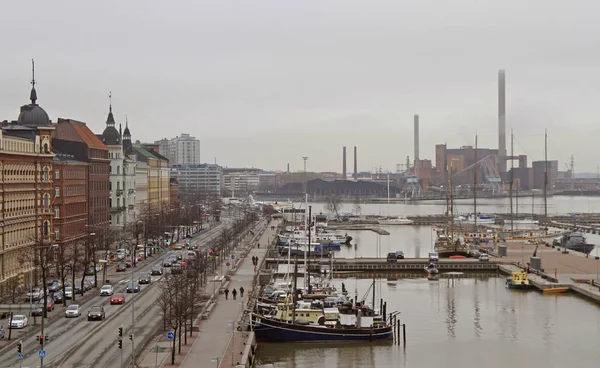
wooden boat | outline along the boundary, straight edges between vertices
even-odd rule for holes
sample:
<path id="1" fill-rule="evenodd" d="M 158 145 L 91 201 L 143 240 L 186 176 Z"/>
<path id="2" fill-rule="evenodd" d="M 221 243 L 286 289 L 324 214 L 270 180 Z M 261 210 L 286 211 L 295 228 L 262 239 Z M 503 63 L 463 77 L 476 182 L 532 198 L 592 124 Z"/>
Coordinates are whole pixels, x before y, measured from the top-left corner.
<path id="1" fill-rule="evenodd" d="M 549 294 L 564 293 L 569 291 L 569 287 L 553 287 L 551 288 L 547 288 L 542 290 L 543 293 L 545 294 Z"/>

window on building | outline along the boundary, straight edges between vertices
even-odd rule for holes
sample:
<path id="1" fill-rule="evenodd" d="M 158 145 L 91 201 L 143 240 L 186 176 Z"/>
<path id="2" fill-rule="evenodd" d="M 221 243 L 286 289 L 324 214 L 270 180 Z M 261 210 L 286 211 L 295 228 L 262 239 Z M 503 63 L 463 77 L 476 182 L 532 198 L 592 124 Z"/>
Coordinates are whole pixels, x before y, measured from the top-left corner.
<path id="1" fill-rule="evenodd" d="M 48 237 L 49 233 L 49 223 L 48 221 L 44 221 L 43 228 L 43 235 L 44 237 Z"/>
<path id="2" fill-rule="evenodd" d="M 120 190 L 120 182 L 117 182 L 117 190 Z"/>
<path id="3" fill-rule="evenodd" d="M 60 208 L 57 206 L 55 206 L 54 209 L 54 216 L 55 218 L 59 218 L 60 216 Z"/>
<path id="4" fill-rule="evenodd" d="M 55 198 L 60 197 L 60 188 L 61 187 L 57 186 L 55 188 Z"/>
<path id="5" fill-rule="evenodd" d="M 60 179 L 60 173 L 59 169 L 55 169 L 55 179 Z"/>
<path id="6" fill-rule="evenodd" d="M 55 240 L 59 240 L 60 236 L 59 229 L 57 228 L 56 227 L 54 231 L 55 239 Z"/>
<path id="7" fill-rule="evenodd" d="M 50 196 L 48 194 L 44 194 L 43 201 L 43 205 L 44 209 L 49 209 L 50 201 Z"/>
<path id="8" fill-rule="evenodd" d="M 112 198 L 109 198 L 109 207 L 112 207 Z"/>
<path id="9" fill-rule="evenodd" d="M 120 173 L 120 166 L 117 166 L 117 175 L 121 174 Z"/>
<path id="10" fill-rule="evenodd" d="M 120 207 L 120 198 L 117 198 L 117 207 Z"/>
<path id="11" fill-rule="evenodd" d="M 43 181 L 45 182 L 49 181 L 49 171 L 48 167 L 44 167 L 43 170 Z"/>
<path id="12" fill-rule="evenodd" d="M 109 190 L 113 191 L 112 190 L 112 182 L 109 182 Z"/>
<path id="13" fill-rule="evenodd" d="M 120 223 L 120 215 L 117 215 L 116 222 L 118 226 Z"/>

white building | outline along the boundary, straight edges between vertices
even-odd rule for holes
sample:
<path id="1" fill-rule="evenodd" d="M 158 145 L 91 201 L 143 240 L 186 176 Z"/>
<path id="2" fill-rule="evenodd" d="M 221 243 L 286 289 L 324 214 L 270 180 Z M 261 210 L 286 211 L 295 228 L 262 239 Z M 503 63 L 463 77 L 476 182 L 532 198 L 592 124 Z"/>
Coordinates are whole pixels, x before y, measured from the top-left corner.
<path id="1" fill-rule="evenodd" d="M 260 178 L 258 173 L 254 172 L 236 172 L 223 175 L 223 188 L 227 193 L 227 194 L 232 196 L 237 195 L 246 195 L 258 190 L 259 186 Z"/>
<path id="2" fill-rule="evenodd" d="M 154 142 L 159 145 L 159 153 L 169 160 L 169 165 L 200 165 L 200 141 L 194 137 L 191 137 L 189 134 L 183 133 L 181 135 L 172 139 L 164 139 Z"/>
<path id="3" fill-rule="evenodd" d="M 180 193 L 194 193 L 198 195 L 217 196 L 221 196 L 222 169 L 220 166 L 211 164 L 201 164 L 197 165 L 174 165 L 170 167 L 171 177 L 176 179 L 179 186 Z"/>
<path id="4" fill-rule="evenodd" d="M 106 127 L 100 138 L 109 150 L 109 157 L 111 161 L 110 170 L 110 203 L 111 229 L 117 231 L 123 230 L 133 214 L 136 202 L 135 197 L 136 190 L 135 179 L 135 157 L 131 157 L 132 150 L 126 150 L 127 143 L 124 148 L 124 141 L 128 141 L 128 146 L 131 147 L 131 138 L 128 126 L 126 126 L 124 138 L 121 132 L 116 130 L 114 117 L 112 111 L 112 103 L 109 108 L 109 112 L 106 123 Z"/>

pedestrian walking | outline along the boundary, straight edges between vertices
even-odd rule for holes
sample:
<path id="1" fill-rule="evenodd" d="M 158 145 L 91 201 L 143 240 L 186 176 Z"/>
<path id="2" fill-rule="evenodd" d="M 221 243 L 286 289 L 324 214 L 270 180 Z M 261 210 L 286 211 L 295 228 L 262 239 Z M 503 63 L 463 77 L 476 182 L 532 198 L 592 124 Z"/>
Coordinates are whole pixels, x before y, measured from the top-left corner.
<path id="1" fill-rule="evenodd" d="M 226 301 L 228 299 L 229 291 L 230 290 L 226 287 L 224 291 L 226 297 Z"/>
<path id="2" fill-rule="evenodd" d="M 258 248 L 259 250 L 260 248 L 260 243 L 257 244 Z"/>
<path id="3" fill-rule="evenodd" d="M 243 287 L 240 287 L 240 294 L 243 299 L 244 294 L 244 290 L 245 291 Z"/>
<path id="4" fill-rule="evenodd" d="M 232 291 L 233 299 L 236 300 L 237 292 L 238 291 L 234 288 Z"/>

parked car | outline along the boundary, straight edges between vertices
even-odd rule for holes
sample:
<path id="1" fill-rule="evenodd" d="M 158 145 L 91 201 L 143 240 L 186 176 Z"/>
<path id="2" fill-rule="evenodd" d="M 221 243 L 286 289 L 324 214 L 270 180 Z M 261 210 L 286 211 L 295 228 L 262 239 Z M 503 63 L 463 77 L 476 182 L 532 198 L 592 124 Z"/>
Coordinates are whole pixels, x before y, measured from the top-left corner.
<path id="1" fill-rule="evenodd" d="M 64 288 L 64 297 L 67 299 L 72 299 L 73 295 L 73 288 L 69 286 L 68 286 Z"/>
<path id="2" fill-rule="evenodd" d="M 439 254 L 436 252 L 430 252 L 428 257 L 430 262 L 435 262 L 439 261 Z"/>
<path id="3" fill-rule="evenodd" d="M 95 268 L 92 266 L 88 267 L 85 271 L 85 275 L 88 276 L 93 276 L 95 273 Z"/>
<path id="4" fill-rule="evenodd" d="M 25 328 L 28 324 L 28 320 L 26 316 L 24 315 L 13 315 L 12 319 L 10 322 L 10 327 L 14 329 L 20 329 Z"/>
<path id="5" fill-rule="evenodd" d="M 38 302 L 33 308 L 31 312 L 31 316 L 42 316 L 43 312 L 43 306 L 42 304 Z"/>
<path id="6" fill-rule="evenodd" d="M 179 274 L 183 273 L 183 268 L 181 264 L 177 263 L 175 264 L 173 264 L 171 268 L 171 274 Z"/>
<path id="7" fill-rule="evenodd" d="M 96 283 L 94 278 L 86 278 L 85 280 L 86 290 L 88 290 L 92 288 L 96 287 Z"/>
<path id="8" fill-rule="evenodd" d="M 482 262 L 489 262 L 489 255 L 485 253 L 481 253 L 479 257 L 479 261 Z"/>
<path id="9" fill-rule="evenodd" d="M 81 294 L 82 290 L 82 286 L 80 282 L 76 282 L 74 285 L 74 289 L 73 287 L 75 293 L 77 294 Z"/>
<path id="10" fill-rule="evenodd" d="M 125 296 L 121 293 L 116 293 L 112 295 L 110 299 L 110 303 L 111 305 L 118 304 L 124 304 L 125 302 Z"/>
<path id="11" fill-rule="evenodd" d="M 141 284 L 149 284 L 151 283 L 151 279 L 150 274 L 141 274 L 138 281 L 140 285 Z"/>
<path id="12" fill-rule="evenodd" d="M 60 290 L 56 292 L 52 295 L 52 297 L 56 303 L 62 303 L 62 302 L 64 298 L 64 294 L 62 290 Z"/>
<path id="13" fill-rule="evenodd" d="M 53 293 L 59 290 L 60 288 L 59 283 L 52 281 L 54 282 L 49 282 L 47 285 L 47 290 L 49 293 Z"/>
<path id="14" fill-rule="evenodd" d="M 163 274 L 163 272 L 162 267 L 156 266 L 151 269 L 151 275 L 154 276 L 159 276 Z"/>
<path id="15" fill-rule="evenodd" d="M 396 262 L 398 258 L 395 252 L 391 252 L 393 253 L 388 253 L 387 256 L 386 261 L 389 262 Z"/>
<path id="16" fill-rule="evenodd" d="M 116 270 L 116 272 L 125 272 L 127 267 L 126 264 L 121 262 L 122 263 L 119 263 L 115 266 Z"/>
<path id="17" fill-rule="evenodd" d="M 134 282 L 130 282 L 132 283 L 129 283 L 126 289 L 126 292 L 129 293 L 136 293 L 140 292 L 140 287 L 139 283 Z"/>
<path id="18" fill-rule="evenodd" d="M 131 258 L 127 258 L 124 263 L 126 264 L 124 265 L 128 268 L 132 267 L 133 262 Z"/>
<path id="19" fill-rule="evenodd" d="M 104 308 L 101 306 L 92 306 L 92 307 L 88 312 L 88 321 L 95 320 L 103 320 L 105 319 L 105 315 Z"/>
<path id="20" fill-rule="evenodd" d="M 113 287 L 110 285 L 104 285 L 101 287 L 100 294 L 102 296 L 109 296 L 113 295 L 114 291 Z"/>
<path id="21" fill-rule="evenodd" d="M 72 304 L 68 306 L 65 312 L 65 317 L 68 318 L 77 317 L 81 316 L 81 310 L 79 305 L 77 304 Z"/>
<path id="22" fill-rule="evenodd" d="M 35 287 L 28 292 L 25 299 L 28 300 L 32 299 L 35 301 L 39 300 L 42 296 L 42 292 L 40 288 Z"/>
<path id="23" fill-rule="evenodd" d="M 54 310 L 55 306 L 55 302 L 53 298 L 48 296 L 47 299 L 46 305 L 47 307 L 47 311 L 49 312 Z"/>
<path id="24" fill-rule="evenodd" d="M 397 251 L 395 252 L 397 259 L 404 259 L 405 257 L 404 252 L 402 251 Z"/>

